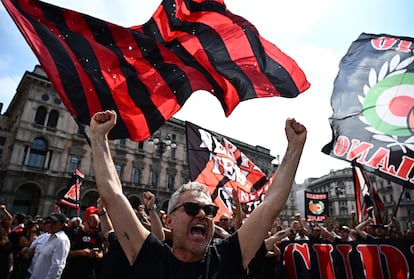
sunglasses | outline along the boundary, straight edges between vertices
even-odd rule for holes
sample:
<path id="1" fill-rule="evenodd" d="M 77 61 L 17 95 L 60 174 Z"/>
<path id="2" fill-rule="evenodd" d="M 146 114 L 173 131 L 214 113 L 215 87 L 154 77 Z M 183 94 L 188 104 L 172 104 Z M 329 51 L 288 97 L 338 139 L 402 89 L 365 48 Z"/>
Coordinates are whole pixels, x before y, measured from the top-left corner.
<path id="1" fill-rule="evenodd" d="M 228 221 L 230 219 L 228 218 L 220 218 L 220 221 Z"/>
<path id="2" fill-rule="evenodd" d="M 175 211 L 181 207 L 184 207 L 185 213 L 190 216 L 196 216 L 199 212 L 202 208 L 206 216 L 210 218 L 214 218 L 216 215 L 218 211 L 218 207 L 214 205 L 200 205 L 196 203 L 191 202 L 187 202 L 178 206 L 171 210 L 170 214 L 171 214 Z"/>

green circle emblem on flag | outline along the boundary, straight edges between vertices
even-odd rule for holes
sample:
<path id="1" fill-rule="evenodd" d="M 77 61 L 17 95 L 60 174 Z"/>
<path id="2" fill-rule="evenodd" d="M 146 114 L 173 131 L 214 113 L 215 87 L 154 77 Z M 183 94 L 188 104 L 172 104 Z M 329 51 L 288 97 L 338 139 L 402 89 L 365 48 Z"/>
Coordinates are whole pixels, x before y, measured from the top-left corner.
<path id="1" fill-rule="evenodd" d="M 410 113 L 414 106 L 414 73 L 403 73 L 401 74 L 390 75 L 373 86 L 370 89 L 367 93 L 363 103 L 363 114 L 369 124 L 376 130 L 385 134 L 396 136 L 409 136 L 413 134 L 408 124 L 408 120 Z"/>

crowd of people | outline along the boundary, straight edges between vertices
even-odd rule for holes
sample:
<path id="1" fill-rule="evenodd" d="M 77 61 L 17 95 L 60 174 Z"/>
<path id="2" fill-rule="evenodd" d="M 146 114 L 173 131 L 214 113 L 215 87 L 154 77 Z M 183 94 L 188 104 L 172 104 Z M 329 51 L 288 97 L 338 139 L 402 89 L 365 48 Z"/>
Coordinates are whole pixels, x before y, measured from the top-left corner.
<path id="1" fill-rule="evenodd" d="M 288 144 L 286 154 L 269 189 L 263 202 L 245 219 L 237 195 L 233 193 L 233 205 L 231 213 L 217 216 L 218 208 L 214 205 L 207 186 L 194 182 L 184 184 L 171 195 L 166 211 L 157 209 L 154 193 L 148 192 L 143 193 L 144 204 L 133 208 L 122 192 L 122 188 L 110 155 L 107 134 L 116 122 L 116 115 L 110 111 L 95 114 L 91 123 L 91 141 L 98 192 L 100 196 L 96 206 L 87 207 L 83 217 L 68 218 L 57 208 L 48 216 L 30 216 L 20 213 L 11 214 L 3 204 L 0 208 L 2 217 L 0 231 L 0 279 L 53 278 L 76 279 L 121 278 L 224 278 L 276 278 L 277 274 L 284 278 L 283 257 L 280 244 L 286 241 L 327 241 L 334 242 L 394 238 L 406 238 L 414 241 L 414 227 L 403 232 L 394 217 L 388 225 L 376 224 L 372 218 L 356 225 L 354 214 L 350 225 L 332 224 L 327 217 L 323 223 L 303 220 L 299 214 L 293 215 L 289 225 L 283 225 L 278 217 L 289 195 L 306 137 L 306 128 L 293 119 L 287 119 L 285 128 Z"/>
<path id="2" fill-rule="evenodd" d="M 128 278 L 130 265 L 115 234 L 114 229 L 103 203 L 99 200 L 97 206 L 88 207 L 83 217 L 74 217 L 70 219 L 61 213 L 53 213 L 43 218 L 39 216 L 31 216 L 20 213 L 12 214 L 7 210 L 5 205 L 0 205 L 1 214 L 0 241 L 1 252 L 0 279 L 21 278 L 97 278 Z M 358 224 L 352 215 L 350 224 L 344 225 L 333 223 L 327 216 L 322 223 L 302 220 L 299 213 L 292 217 L 289 225 L 283 225 L 279 217 L 275 219 L 261 248 L 264 255 L 260 269 L 254 259 L 248 266 L 249 271 L 248 278 L 274 278 L 278 276 L 284 277 L 283 258 L 280 244 L 285 241 L 308 241 L 341 243 L 343 242 L 396 239 L 407 239 L 414 242 L 414 226 L 403 230 L 394 217 L 388 224 L 376 224 L 372 217 Z M 172 232 L 165 226 L 166 212 L 156 208 L 154 194 L 146 191 L 143 195 L 144 204 L 140 205 L 135 209 L 135 213 L 144 226 L 162 242 L 172 246 Z M 236 232 L 243 223 L 243 213 L 235 195 L 232 214 L 223 214 L 216 219 L 212 244 L 217 244 Z M 56 238 L 50 239 L 53 234 Z"/>

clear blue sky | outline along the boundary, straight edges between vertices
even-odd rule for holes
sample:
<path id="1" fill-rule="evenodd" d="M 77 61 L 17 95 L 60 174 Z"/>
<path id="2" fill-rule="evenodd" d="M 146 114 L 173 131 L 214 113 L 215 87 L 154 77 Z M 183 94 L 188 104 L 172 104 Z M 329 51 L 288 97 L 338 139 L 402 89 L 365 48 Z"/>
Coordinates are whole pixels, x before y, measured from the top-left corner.
<path id="1" fill-rule="evenodd" d="M 305 72 L 312 85 L 310 89 L 296 99 L 273 98 L 269 99 L 257 99 L 241 103 L 229 118 L 225 117 L 218 102 L 206 92 L 197 92 L 191 97 L 176 117 L 183 120 L 188 120 L 201 126 L 254 145 L 260 145 L 270 149 L 272 155 L 283 155 L 286 144 L 284 133 L 284 122 L 287 117 L 294 117 L 308 127 L 308 139 L 297 175 L 297 183 L 309 177 L 318 177 L 328 173 L 330 169 L 337 169 L 348 167 L 349 163 L 327 156 L 320 151 L 323 146 L 331 140 L 331 134 L 328 119 L 331 115 L 330 98 L 340 59 L 344 56 L 352 41 L 356 40 L 360 33 L 382 33 L 414 37 L 414 0 L 408 0 L 292 0 L 288 1 L 266 0 L 228 0 L 224 2 L 229 10 L 250 20 L 257 28 L 263 37 L 275 44 L 285 52 L 295 59 Z M 0 102 L 4 103 L 3 113 L 13 96 L 19 81 L 26 70 L 31 71 L 38 62 L 2 5 L 0 5 Z M 124 26 L 140 25 L 148 20 L 161 1 L 125 0 L 110 1 L 104 0 L 71 1 L 63 0 L 48 0 L 53 4 L 85 13 Z"/>

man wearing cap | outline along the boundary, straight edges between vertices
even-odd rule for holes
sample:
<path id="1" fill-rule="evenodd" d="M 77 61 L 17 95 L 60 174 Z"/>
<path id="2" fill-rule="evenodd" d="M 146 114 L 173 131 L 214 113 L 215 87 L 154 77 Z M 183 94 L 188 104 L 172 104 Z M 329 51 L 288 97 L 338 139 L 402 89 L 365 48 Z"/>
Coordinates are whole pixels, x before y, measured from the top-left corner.
<path id="1" fill-rule="evenodd" d="M 37 279 L 60 278 L 63 270 L 65 266 L 67 257 L 70 249 L 70 242 L 68 237 L 64 231 L 67 221 L 67 217 L 63 214 L 56 214 L 56 213 L 47 217 L 44 221 L 49 222 L 49 227 L 50 237 L 42 246 L 32 271 L 31 279 Z"/>

